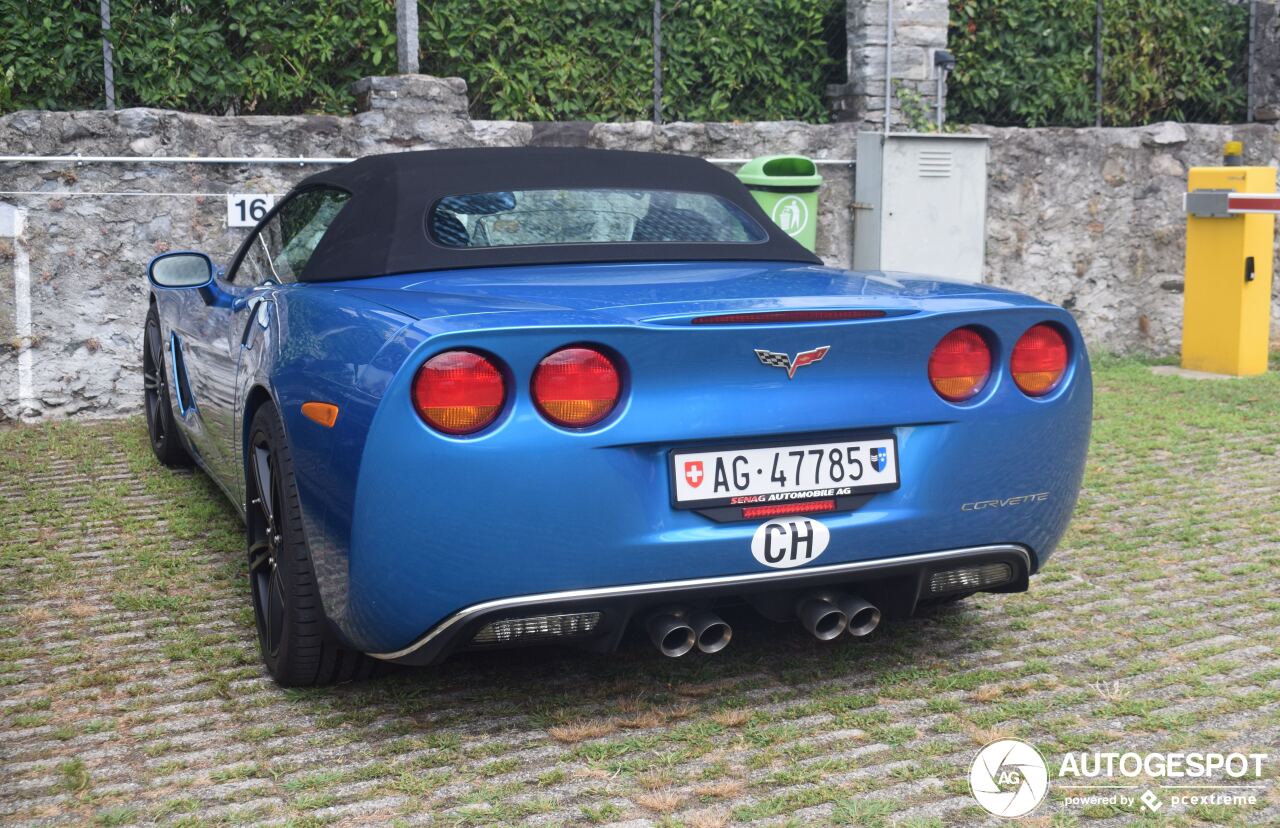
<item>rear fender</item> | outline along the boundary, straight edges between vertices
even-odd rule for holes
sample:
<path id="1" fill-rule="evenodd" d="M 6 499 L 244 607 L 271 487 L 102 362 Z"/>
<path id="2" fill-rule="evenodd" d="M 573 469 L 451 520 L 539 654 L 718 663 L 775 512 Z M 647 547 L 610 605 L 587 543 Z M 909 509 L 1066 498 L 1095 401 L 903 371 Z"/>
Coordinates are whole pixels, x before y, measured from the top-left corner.
<path id="1" fill-rule="evenodd" d="M 326 615 L 344 633 L 348 608 L 348 557 L 355 484 L 369 429 L 387 384 L 410 353 L 421 345 L 421 335 L 405 327 L 410 320 L 385 308 L 322 287 L 302 284 L 284 287 L 275 294 L 279 346 L 261 366 L 255 382 L 268 390 L 280 413 L 293 458 L 305 533 Z M 331 428 L 303 416 L 302 405 L 310 400 L 338 405 L 339 415 Z"/>

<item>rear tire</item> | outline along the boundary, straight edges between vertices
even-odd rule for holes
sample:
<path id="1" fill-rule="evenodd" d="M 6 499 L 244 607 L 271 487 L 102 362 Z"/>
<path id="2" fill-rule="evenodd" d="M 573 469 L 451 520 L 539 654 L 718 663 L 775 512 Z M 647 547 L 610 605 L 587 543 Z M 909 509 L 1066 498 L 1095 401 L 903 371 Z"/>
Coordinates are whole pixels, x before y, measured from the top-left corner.
<path id="1" fill-rule="evenodd" d="M 247 457 L 247 529 L 250 585 L 261 655 L 270 676 L 282 686 L 297 687 L 333 684 L 371 676 L 380 663 L 366 655 L 337 646 L 328 635 L 313 568 L 304 535 L 293 465 L 278 412 L 272 403 L 265 403 L 256 411 L 250 430 Z"/>
<path id="2" fill-rule="evenodd" d="M 183 444 L 173 414 L 164 355 L 165 351 L 156 307 L 152 304 L 147 314 L 144 329 L 143 357 L 144 406 L 147 422 L 149 441 L 154 453 L 160 463 L 169 468 L 187 468 L 193 464 L 193 460 Z"/>

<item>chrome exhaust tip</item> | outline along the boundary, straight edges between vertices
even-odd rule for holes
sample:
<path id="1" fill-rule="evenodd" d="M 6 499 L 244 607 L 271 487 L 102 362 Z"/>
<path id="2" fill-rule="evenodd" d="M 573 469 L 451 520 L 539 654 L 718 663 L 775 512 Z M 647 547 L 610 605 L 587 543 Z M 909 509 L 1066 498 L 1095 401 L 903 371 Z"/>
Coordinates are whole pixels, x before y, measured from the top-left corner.
<path id="1" fill-rule="evenodd" d="M 796 615 L 806 630 L 817 639 L 824 641 L 835 639 L 845 631 L 848 625 L 848 616 L 825 594 L 814 594 L 801 599 L 797 606 Z"/>
<path id="2" fill-rule="evenodd" d="M 645 624 L 651 640 L 656 648 L 665 656 L 673 658 L 681 657 L 691 651 L 697 643 L 697 637 L 693 628 L 686 619 L 688 613 L 678 609 L 657 612 L 650 616 Z"/>
<path id="3" fill-rule="evenodd" d="M 859 596 L 853 595 L 844 597 L 838 601 L 838 606 L 845 614 L 847 618 L 847 632 L 854 637 L 861 637 L 869 634 L 877 628 L 881 619 L 881 612 L 877 607 Z"/>
<path id="4" fill-rule="evenodd" d="M 712 612 L 706 611 L 696 611 L 689 616 L 689 623 L 694 632 L 696 645 L 699 651 L 707 654 L 719 652 L 728 645 L 732 637 L 732 629 L 729 624 Z"/>

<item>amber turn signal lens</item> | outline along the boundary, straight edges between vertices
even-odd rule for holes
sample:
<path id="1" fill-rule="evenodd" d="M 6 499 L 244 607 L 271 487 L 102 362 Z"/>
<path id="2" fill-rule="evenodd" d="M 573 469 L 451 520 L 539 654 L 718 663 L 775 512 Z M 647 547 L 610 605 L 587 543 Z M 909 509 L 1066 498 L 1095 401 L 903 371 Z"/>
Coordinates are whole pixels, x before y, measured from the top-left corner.
<path id="1" fill-rule="evenodd" d="M 952 402 L 962 402 L 976 396 L 985 385 L 990 375 L 991 361 L 990 349 L 982 335 L 972 328 L 965 327 L 953 330 L 940 341 L 932 353 L 928 365 L 928 376 L 936 392 L 945 399 Z"/>
<path id="2" fill-rule="evenodd" d="M 1062 380 L 1068 361 L 1068 348 L 1064 337 L 1056 327 L 1043 322 L 1028 329 L 1018 340 L 1011 354 L 1011 372 L 1018 387 L 1029 396 L 1042 396 L 1056 389 Z"/>
<path id="3" fill-rule="evenodd" d="M 331 428 L 335 425 L 339 412 L 339 407 L 330 403 L 308 401 L 301 406 L 302 414 L 313 421 L 325 427 Z"/>
<path id="4" fill-rule="evenodd" d="M 448 351 L 432 357 L 419 370 L 413 382 L 412 395 L 415 408 L 428 425 L 446 434 L 455 435 L 473 434 L 491 424 L 497 417 L 505 403 L 506 385 L 501 372 L 488 358 L 469 351 Z"/>
<path id="5" fill-rule="evenodd" d="M 620 378 L 617 369 L 609 357 L 594 349 L 582 347 L 570 347 L 552 353 L 540 362 L 533 376 L 532 391 L 535 403 L 545 417 L 557 425 L 573 428 L 588 427 L 601 421 L 612 411 L 618 401 L 620 390 Z"/>

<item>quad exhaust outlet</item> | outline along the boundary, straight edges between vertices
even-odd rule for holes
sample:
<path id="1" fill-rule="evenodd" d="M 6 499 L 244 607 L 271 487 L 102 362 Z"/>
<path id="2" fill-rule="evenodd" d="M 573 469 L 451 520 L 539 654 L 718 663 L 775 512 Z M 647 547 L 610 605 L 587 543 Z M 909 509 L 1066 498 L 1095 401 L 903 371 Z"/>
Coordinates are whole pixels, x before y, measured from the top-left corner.
<path id="1" fill-rule="evenodd" d="M 731 626 L 718 615 L 708 610 L 683 606 L 670 606 L 652 612 L 645 621 L 645 627 L 654 646 L 666 657 L 677 658 L 695 650 L 708 654 L 719 652 L 729 645 L 733 634 Z M 880 609 L 860 596 L 834 591 L 819 591 L 806 594 L 796 604 L 795 615 L 806 630 L 818 640 L 829 641 L 847 633 L 855 637 L 867 636 L 877 628 L 881 619 Z"/>
<path id="2" fill-rule="evenodd" d="M 878 627 L 881 619 L 881 613 L 878 608 L 859 596 L 851 595 L 842 597 L 838 602 L 838 606 L 847 618 L 847 632 L 854 637 L 860 637 L 868 635 Z"/>
<path id="3" fill-rule="evenodd" d="M 825 641 L 834 639 L 843 633 L 847 627 L 848 619 L 844 612 L 826 595 L 816 594 L 801 599 L 797 606 L 796 614 L 804 628 L 817 639 Z"/>
<path id="4" fill-rule="evenodd" d="M 688 614 L 680 609 L 672 609 L 655 613 L 649 617 L 646 626 L 651 640 L 663 655 L 673 658 L 681 657 L 693 649 L 696 643 L 696 633 L 686 619 Z"/>
<path id="5" fill-rule="evenodd" d="M 708 611 L 698 611 L 691 614 L 689 622 L 694 630 L 697 648 L 700 652 L 709 654 L 718 652 L 728 645 L 732 637 L 732 629 L 729 624 L 715 614 Z"/>
<path id="6" fill-rule="evenodd" d="M 881 612 L 877 607 L 859 596 L 832 592 L 815 592 L 802 597 L 796 606 L 796 616 L 807 631 L 816 638 L 823 641 L 833 640 L 846 631 L 856 637 L 868 635 L 880 624 Z"/>
<path id="7" fill-rule="evenodd" d="M 693 610 L 683 607 L 669 607 L 651 614 L 646 621 L 646 628 L 653 644 L 663 655 L 673 658 L 681 657 L 696 648 L 703 653 L 715 653 L 725 649 L 732 637 L 732 629 L 728 623 L 712 612 L 704 610 Z"/>

